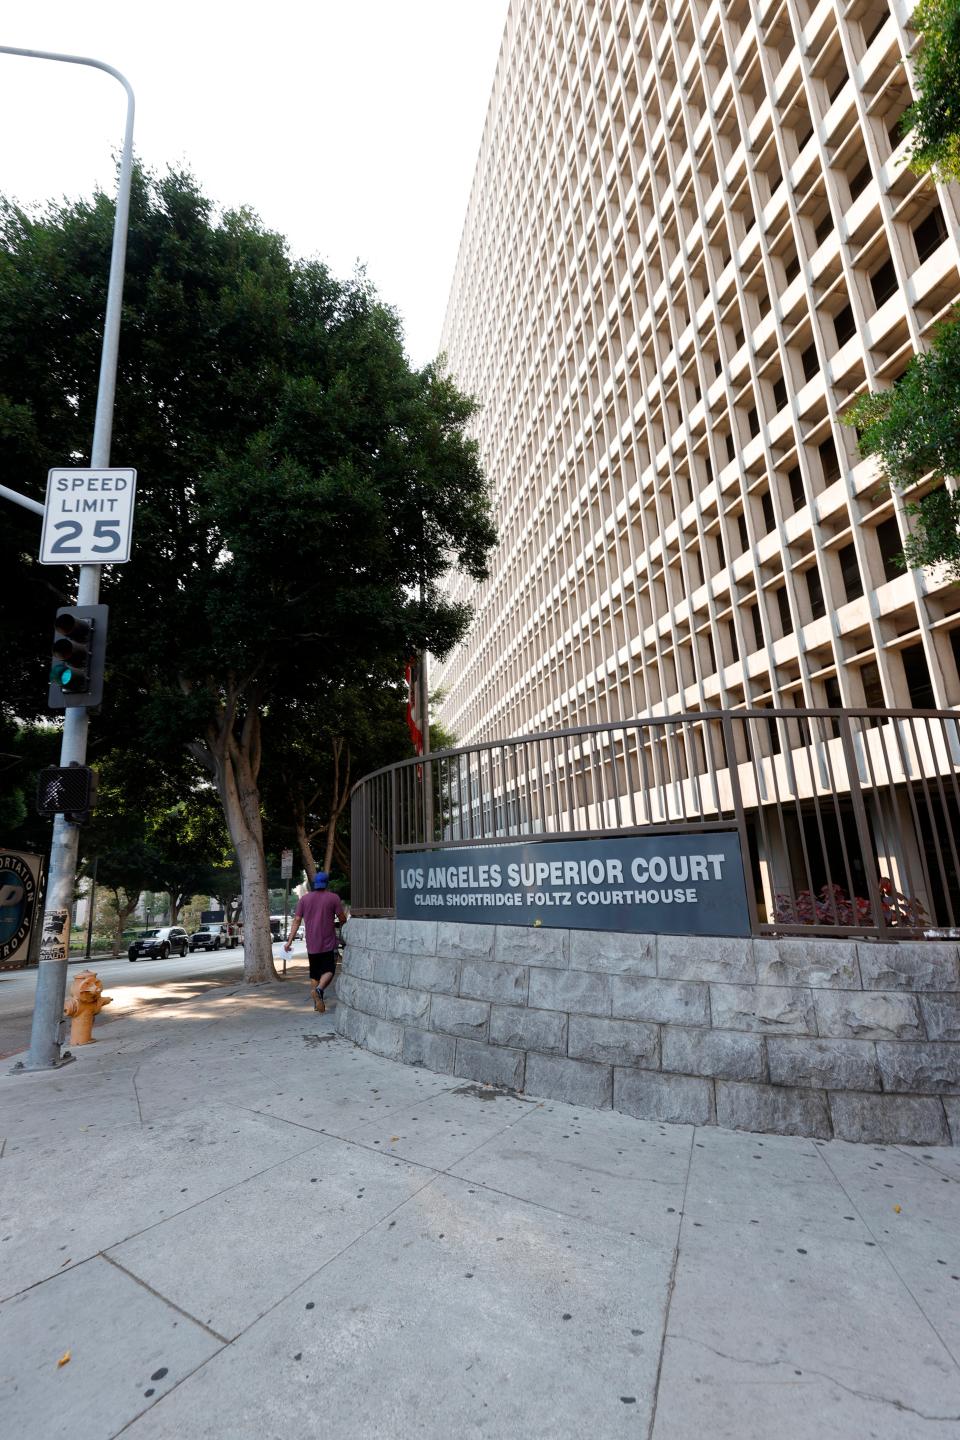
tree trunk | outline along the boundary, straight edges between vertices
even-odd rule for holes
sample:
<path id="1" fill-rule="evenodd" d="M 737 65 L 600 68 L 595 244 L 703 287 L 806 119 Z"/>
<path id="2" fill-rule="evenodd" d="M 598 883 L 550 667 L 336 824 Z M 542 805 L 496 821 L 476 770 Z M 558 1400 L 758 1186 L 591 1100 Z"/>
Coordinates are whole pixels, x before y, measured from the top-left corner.
<path id="1" fill-rule="evenodd" d="M 179 922 L 179 915 L 183 902 L 182 900 L 175 896 L 173 892 L 169 892 L 170 910 L 170 924 L 175 927 Z"/>
<path id="2" fill-rule="evenodd" d="M 120 898 L 120 890 L 114 890 L 116 914 L 117 918 L 114 939 L 112 944 L 111 953 L 114 958 L 119 957 L 123 941 L 123 933 L 128 919 L 136 908 L 142 892 L 126 892 L 126 900 L 122 902 Z"/>
<path id="3" fill-rule="evenodd" d="M 337 825 L 349 798 L 350 789 L 351 752 L 343 736 L 336 736 L 333 742 L 333 781 L 330 817 L 327 826 L 323 869 L 329 873 L 332 863 L 336 839 Z M 341 777 L 341 759 L 346 747 L 346 760 L 344 773 Z"/>
<path id="4" fill-rule="evenodd" d="M 327 826 L 326 841 L 324 855 L 323 869 L 329 873 L 332 864 L 336 834 L 338 815 L 334 814 L 330 819 Z"/>
<path id="5" fill-rule="evenodd" d="M 295 822 L 296 838 L 302 861 L 307 874 L 308 884 L 312 887 L 313 879 L 317 868 L 310 841 L 304 823 L 298 818 Z"/>
<path id="6" fill-rule="evenodd" d="M 208 733 L 208 743 L 198 755 L 212 771 L 235 852 L 241 880 L 244 933 L 244 979 L 246 983 L 262 983 L 277 979 L 272 956 L 272 939 L 269 924 L 269 894 L 263 842 L 260 799 L 257 781 L 260 764 L 260 698 L 252 688 L 246 697 L 247 710 L 238 736 L 235 731 L 236 695 L 230 697 L 216 724 Z"/>

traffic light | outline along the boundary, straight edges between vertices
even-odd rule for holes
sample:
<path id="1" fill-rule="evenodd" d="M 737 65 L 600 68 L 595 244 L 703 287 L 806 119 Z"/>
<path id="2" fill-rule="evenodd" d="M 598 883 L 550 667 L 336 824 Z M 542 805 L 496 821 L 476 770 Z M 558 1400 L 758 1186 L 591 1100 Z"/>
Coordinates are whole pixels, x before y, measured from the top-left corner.
<path id="1" fill-rule="evenodd" d="M 48 707 L 54 709 L 97 706 L 102 700 L 108 609 L 107 605 L 75 606 L 60 607 L 57 612 L 49 678 Z"/>
<path id="2" fill-rule="evenodd" d="M 97 772 L 84 765 L 75 762 L 65 767 L 47 767 L 41 771 L 38 778 L 37 799 L 37 811 L 42 816 L 51 817 L 62 812 L 67 820 L 79 824 L 87 821 L 96 802 L 98 783 Z"/>

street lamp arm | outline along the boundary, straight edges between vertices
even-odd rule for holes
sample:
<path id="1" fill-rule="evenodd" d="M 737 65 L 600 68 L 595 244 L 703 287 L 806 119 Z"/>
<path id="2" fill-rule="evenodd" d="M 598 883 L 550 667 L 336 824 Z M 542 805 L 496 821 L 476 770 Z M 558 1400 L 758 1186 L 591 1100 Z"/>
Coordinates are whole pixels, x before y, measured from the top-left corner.
<path id="1" fill-rule="evenodd" d="M 123 85 L 132 106 L 134 100 L 132 88 L 122 73 L 106 63 L 93 58 L 39 50 L 1 45 L 0 52 L 25 57 L 80 64 L 100 69 L 116 78 Z"/>
<path id="2" fill-rule="evenodd" d="M 23 57 L 77 64 L 99 69 L 115 78 L 123 87 L 127 97 L 126 123 L 118 187 L 94 432 L 91 450 L 91 468 L 109 467 L 120 324 L 131 184 L 135 98 L 131 84 L 122 73 L 105 62 L 93 58 L 25 48 L 0 45 L 0 53 Z M 98 566 L 95 576 L 85 577 L 81 569 L 81 592 L 96 585 L 99 575 Z M 96 603 L 96 593 L 90 599 L 81 593 L 80 603 Z"/>
<path id="3" fill-rule="evenodd" d="M 11 501 L 43 517 L 45 508 L 43 504 L 29 497 L 19 494 L 0 483 L 0 497 Z"/>

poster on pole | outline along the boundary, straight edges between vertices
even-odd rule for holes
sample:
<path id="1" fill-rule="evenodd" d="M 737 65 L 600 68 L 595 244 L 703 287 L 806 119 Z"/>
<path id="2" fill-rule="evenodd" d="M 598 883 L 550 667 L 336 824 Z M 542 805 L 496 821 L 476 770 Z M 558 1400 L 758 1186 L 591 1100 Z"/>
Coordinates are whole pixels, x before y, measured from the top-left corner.
<path id="1" fill-rule="evenodd" d="M 291 880 L 293 871 L 293 853 L 292 849 L 284 849 L 281 853 L 281 878 L 285 880 Z"/>
<path id="2" fill-rule="evenodd" d="M 135 469 L 88 469 L 52 468 L 49 472 L 41 540 L 40 563 L 52 565 L 124 563 L 130 560 L 133 513 L 137 473 Z"/>

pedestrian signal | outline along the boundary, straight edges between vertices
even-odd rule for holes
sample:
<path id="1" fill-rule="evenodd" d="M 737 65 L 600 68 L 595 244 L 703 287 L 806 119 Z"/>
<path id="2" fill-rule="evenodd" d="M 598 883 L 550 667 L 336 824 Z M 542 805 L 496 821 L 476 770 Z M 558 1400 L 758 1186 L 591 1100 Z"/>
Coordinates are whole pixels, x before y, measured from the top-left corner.
<path id="1" fill-rule="evenodd" d="M 96 801 L 98 778 L 97 772 L 84 765 L 74 763 L 65 767 L 45 767 L 38 776 L 37 811 L 42 816 L 51 817 L 61 812 L 68 821 L 79 824 L 87 821 Z"/>

